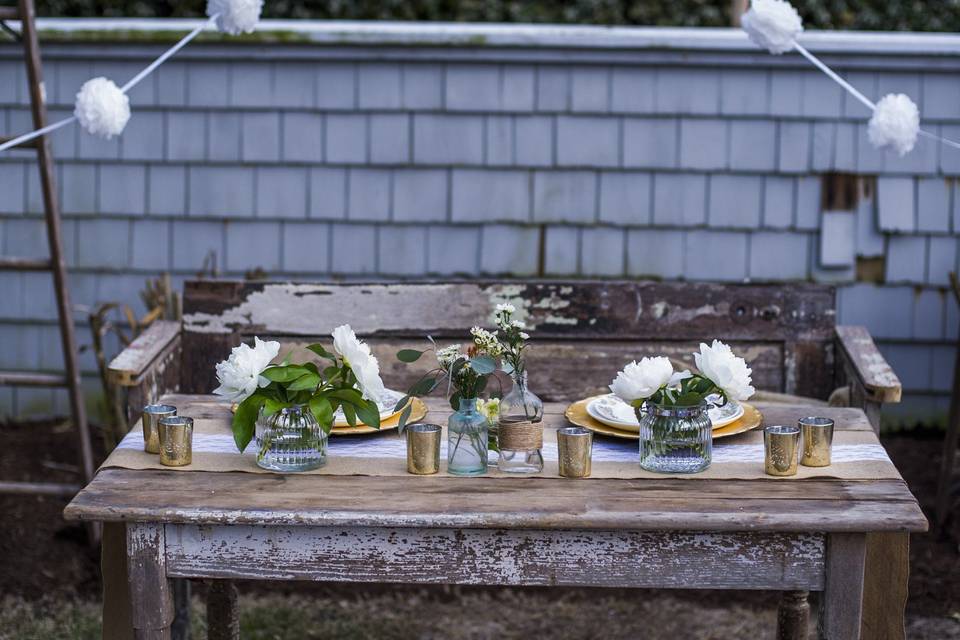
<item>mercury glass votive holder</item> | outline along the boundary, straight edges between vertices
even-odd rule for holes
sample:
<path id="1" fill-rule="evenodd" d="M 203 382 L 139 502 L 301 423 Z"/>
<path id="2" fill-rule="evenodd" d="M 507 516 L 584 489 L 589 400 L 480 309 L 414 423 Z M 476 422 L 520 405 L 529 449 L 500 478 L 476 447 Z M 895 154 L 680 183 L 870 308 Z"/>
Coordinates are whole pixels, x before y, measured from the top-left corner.
<path id="1" fill-rule="evenodd" d="M 416 475 L 430 475 L 438 473 L 440 468 L 439 458 L 440 454 L 442 429 L 441 425 L 420 423 L 406 426 L 407 464 L 407 472 Z"/>
<path id="2" fill-rule="evenodd" d="M 159 442 L 159 421 L 163 418 L 177 415 L 177 409 L 174 405 L 160 404 L 152 404 L 144 407 L 142 411 L 142 422 L 144 446 L 144 450 L 149 453 L 156 454 L 160 453 Z"/>
<path id="3" fill-rule="evenodd" d="M 582 427 L 564 427 L 557 430 L 559 475 L 568 478 L 581 478 L 590 476 L 592 469 L 592 432 Z"/>
<path id="4" fill-rule="evenodd" d="M 811 416 L 800 419 L 798 424 L 801 431 L 802 443 L 802 456 L 799 464 L 812 467 L 823 467 L 831 465 L 831 458 L 832 442 L 835 422 L 828 418 Z"/>
<path id="5" fill-rule="evenodd" d="M 765 469 L 766 474 L 773 476 L 791 476 L 797 474 L 798 464 L 798 453 L 800 433 L 800 428 L 793 426 L 769 426 L 764 429 Z"/>
<path id="6" fill-rule="evenodd" d="M 192 464 L 192 439 L 194 422 L 192 418 L 181 416 L 169 416 L 160 420 L 159 425 L 160 455 L 160 464 L 167 466 L 182 466 Z"/>

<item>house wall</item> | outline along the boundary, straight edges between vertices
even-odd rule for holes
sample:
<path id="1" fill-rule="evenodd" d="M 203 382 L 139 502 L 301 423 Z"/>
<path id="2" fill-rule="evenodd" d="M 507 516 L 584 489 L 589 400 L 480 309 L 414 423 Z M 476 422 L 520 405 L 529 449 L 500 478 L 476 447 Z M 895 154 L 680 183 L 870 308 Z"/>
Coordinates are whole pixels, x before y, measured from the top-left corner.
<path id="1" fill-rule="evenodd" d="M 72 294 L 77 306 L 119 300 L 144 311 L 137 295 L 147 278 L 169 271 L 177 284 L 199 272 L 211 251 L 221 275 L 240 276 L 258 266 L 275 278 L 387 278 L 496 275 L 754 281 L 823 281 L 838 285 L 839 322 L 867 325 L 905 384 L 907 401 L 890 415 L 927 418 L 944 412 L 959 322 L 956 305 L 946 291 L 948 272 L 957 268 L 960 198 L 955 197 L 960 151 L 923 139 L 907 157 L 873 150 L 866 137 L 867 110 L 796 55 L 772 56 L 756 49 L 737 31 L 721 29 L 612 29 L 581 27 L 274 22 L 240 43 L 215 37 L 190 45 L 130 94 L 134 114 L 122 138 L 103 142 L 72 126 L 53 134 Z M 960 140 L 960 37 L 916 34 L 807 33 L 803 42 L 872 98 L 903 91 L 919 102 L 925 129 Z M 135 21 L 45 21 L 43 50 L 51 118 L 67 116 L 81 83 L 100 74 L 123 83 L 158 54 L 184 21 Z M 61 364 L 52 289 L 46 274 L 0 273 L 0 368 L 56 370 Z M 40 256 L 46 254 L 37 173 L 30 152 L 0 153 L 0 241 L 5 255 Z M 13 134 L 30 129 L 25 80 L 18 47 L 0 44 L 0 133 Z M 58 391 L 0 388 L 0 413 L 28 414 L 66 406 Z M 97 387 L 89 349 L 82 357 L 91 392 Z M 78 312 L 81 342 L 90 343 L 84 313 Z"/>

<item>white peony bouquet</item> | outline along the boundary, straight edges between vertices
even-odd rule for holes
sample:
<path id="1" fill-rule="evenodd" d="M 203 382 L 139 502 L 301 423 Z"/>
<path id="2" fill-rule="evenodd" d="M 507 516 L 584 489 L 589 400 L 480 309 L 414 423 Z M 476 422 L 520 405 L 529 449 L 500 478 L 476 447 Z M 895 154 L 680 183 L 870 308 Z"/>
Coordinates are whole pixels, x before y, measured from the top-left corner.
<path id="1" fill-rule="evenodd" d="M 270 364 L 279 354 L 279 343 L 262 341 L 256 337 L 253 348 L 244 343 L 233 349 L 229 358 L 217 365 L 216 373 L 220 386 L 213 392 L 233 402 L 239 402 L 232 424 L 234 439 L 239 450 L 243 451 L 253 437 L 259 415 L 270 416 L 285 408 L 296 406 L 307 407 L 327 434 L 332 428 L 335 410 L 342 407 L 348 422 L 353 426 L 358 418 L 366 425 L 379 429 L 380 415 L 377 403 L 384 391 L 377 361 L 366 344 L 359 340 L 349 325 L 342 325 L 333 331 L 333 354 L 319 344 L 308 345 L 309 350 L 329 363 L 324 369 L 313 362 L 301 364 Z"/>
<path id="2" fill-rule="evenodd" d="M 676 372 L 670 360 L 665 357 L 644 358 L 639 362 L 631 362 L 618 374 L 609 387 L 614 394 L 632 406 L 639 407 L 646 401 L 669 406 L 696 406 L 712 395 L 719 394 L 724 401 L 745 401 L 756 391 L 751 385 L 751 370 L 743 359 L 733 354 L 729 346 L 716 339 L 711 345 L 701 343 L 699 352 L 693 354 L 699 373 L 695 374 L 688 371 Z"/>

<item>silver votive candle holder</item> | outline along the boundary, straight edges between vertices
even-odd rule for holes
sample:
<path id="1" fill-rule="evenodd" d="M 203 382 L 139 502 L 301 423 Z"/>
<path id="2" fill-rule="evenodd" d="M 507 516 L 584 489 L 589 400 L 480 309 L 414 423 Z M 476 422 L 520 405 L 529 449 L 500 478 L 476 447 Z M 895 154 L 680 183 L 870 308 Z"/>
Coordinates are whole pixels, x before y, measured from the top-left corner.
<path id="1" fill-rule="evenodd" d="M 764 429 L 765 469 L 766 474 L 773 476 L 791 476 L 796 474 L 798 469 L 798 461 L 800 428 L 795 426 L 769 426 Z"/>
<path id="2" fill-rule="evenodd" d="M 590 476 L 592 471 L 592 432 L 582 427 L 562 427 L 557 431 L 558 451 L 559 475 L 568 478 L 581 478 Z"/>
<path id="3" fill-rule="evenodd" d="M 416 475 L 430 475 L 438 473 L 440 468 L 440 452 L 442 429 L 441 425 L 421 423 L 407 425 L 405 430 L 407 450 L 407 472 Z"/>
<path id="4" fill-rule="evenodd" d="M 177 409 L 174 405 L 160 404 L 151 404 L 143 408 L 141 421 L 143 430 L 144 450 L 148 453 L 157 454 L 160 452 L 159 443 L 159 421 L 163 418 L 177 415 Z"/>
<path id="5" fill-rule="evenodd" d="M 163 418 L 159 421 L 160 463 L 166 466 L 182 466 L 192 464 L 192 441 L 194 422 L 192 418 L 181 416 L 169 416 Z"/>
<path id="6" fill-rule="evenodd" d="M 831 419 L 823 417 L 810 416 L 800 419 L 798 423 L 801 431 L 802 443 L 802 456 L 799 464 L 811 467 L 823 467 L 831 465 L 831 458 L 832 442 L 835 422 Z"/>

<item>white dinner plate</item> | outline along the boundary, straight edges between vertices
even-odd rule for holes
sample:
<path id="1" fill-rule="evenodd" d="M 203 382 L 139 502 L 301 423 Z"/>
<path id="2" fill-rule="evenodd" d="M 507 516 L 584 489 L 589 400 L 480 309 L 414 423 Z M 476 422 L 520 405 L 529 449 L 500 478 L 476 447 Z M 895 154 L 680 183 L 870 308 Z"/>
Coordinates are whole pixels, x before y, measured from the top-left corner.
<path id="1" fill-rule="evenodd" d="M 587 405 L 587 411 L 590 416 L 602 423 L 612 427 L 635 433 L 639 431 L 639 423 L 632 407 L 618 397 L 613 394 L 607 394 L 594 400 Z M 743 407 L 736 402 L 729 402 L 723 406 L 710 408 L 709 413 L 713 429 L 728 425 L 742 417 L 744 413 Z"/>

